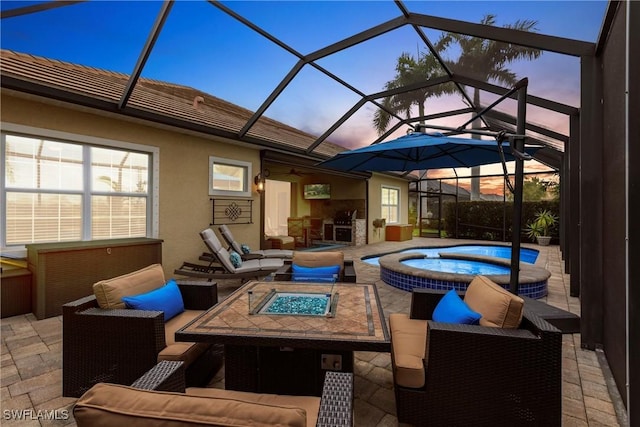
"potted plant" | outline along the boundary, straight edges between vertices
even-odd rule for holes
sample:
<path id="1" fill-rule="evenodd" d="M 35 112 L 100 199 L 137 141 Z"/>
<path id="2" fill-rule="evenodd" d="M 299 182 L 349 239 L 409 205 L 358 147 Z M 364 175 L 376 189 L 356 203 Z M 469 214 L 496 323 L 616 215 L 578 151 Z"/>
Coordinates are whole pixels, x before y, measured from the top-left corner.
<path id="1" fill-rule="evenodd" d="M 550 233 L 550 229 L 556 225 L 558 219 L 548 208 L 537 212 L 533 221 L 530 222 L 527 226 L 526 233 L 529 238 L 537 240 L 538 244 L 544 246 L 549 245 L 551 238 Z"/>

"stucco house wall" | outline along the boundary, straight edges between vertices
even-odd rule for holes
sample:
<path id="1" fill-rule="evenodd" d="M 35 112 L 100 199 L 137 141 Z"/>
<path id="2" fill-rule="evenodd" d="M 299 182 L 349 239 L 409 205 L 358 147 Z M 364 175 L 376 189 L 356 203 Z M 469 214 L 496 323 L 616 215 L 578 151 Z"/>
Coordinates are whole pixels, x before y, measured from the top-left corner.
<path id="1" fill-rule="evenodd" d="M 385 174 L 374 173 L 368 183 L 368 225 L 368 239 L 369 243 L 375 243 L 385 240 L 385 231 L 383 227 L 378 233 L 372 223 L 374 219 L 382 217 L 381 208 L 382 201 L 381 198 L 381 191 L 383 186 L 397 188 L 400 190 L 400 197 L 399 204 L 400 208 L 399 219 L 399 223 L 408 223 L 408 207 L 409 203 L 408 194 L 408 183 L 405 179 L 397 178 Z"/>
<path id="2" fill-rule="evenodd" d="M 147 124 L 112 118 L 102 112 L 97 114 L 87 109 L 83 110 L 59 103 L 43 102 L 39 99 L 14 96 L 3 90 L 0 98 L 2 123 L 27 126 L 34 129 L 34 135 L 40 135 L 39 129 L 50 130 L 88 137 L 152 146 L 159 148 L 159 232 L 157 238 L 163 239 L 163 266 L 167 277 L 173 277 L 173 271 L 185 261 L 197 262 L 200 254 L 206 249 L 198 233 L 210 225 L 212 213 L 212 207 L 208 190 L 209 156 L 214 156 L 251 162 L 254 176 L 260 168 L 259 150 L 220 139 L 207 139 L 166 128 L 154 127 Z M 260 247 L 260 210 L 259 196 L 251 180 L 253 204 L 253 223 L 232 228 L 236 239 L 253 247 Z"/>

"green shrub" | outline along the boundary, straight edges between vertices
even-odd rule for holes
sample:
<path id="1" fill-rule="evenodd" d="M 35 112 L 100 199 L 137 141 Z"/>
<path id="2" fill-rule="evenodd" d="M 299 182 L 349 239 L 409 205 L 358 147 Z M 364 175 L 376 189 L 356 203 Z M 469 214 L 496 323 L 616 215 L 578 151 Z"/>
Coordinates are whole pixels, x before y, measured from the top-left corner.
<path id="1" fill-rule="evenodd" d="M 457 209 L 458 226 L 457 237 L 469 239 L 499 241 L 511 241 L 513 202 L 477 201 L 458 202 Z M 522 211 L 521 229 L 523 238 L 526 234 L 526 225 L 532 222 L 536 218 L 536 213 L 544 210 L 548 211 L 557 218 L 559 217 L 559 201 L 527 201 L 523 202 Z M 449 237 L 456 237 L 456 204 L 452 202 L 443 204 L 444 229 Z M 551 227 L 551 237 L 558 237 L 558 227 Z"/>

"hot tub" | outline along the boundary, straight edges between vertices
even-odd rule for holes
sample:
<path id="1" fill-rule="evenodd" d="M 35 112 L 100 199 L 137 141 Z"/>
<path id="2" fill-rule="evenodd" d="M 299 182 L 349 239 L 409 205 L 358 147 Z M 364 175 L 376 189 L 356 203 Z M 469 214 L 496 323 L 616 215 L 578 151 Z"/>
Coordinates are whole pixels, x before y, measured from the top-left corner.
<path id="1" fill-rule="evenodd" d="M 442 263 L 457 265 L 459 268 L 449 269 L 434 269 L 435 264 L 422 269 L 414 265 L 416 261 L 425 260 L 425 255 L 420 253 L 405 252 L 385 255 L 379 258 L 380 272 L 381 279 L 386 283 L 402 290 L 411 291 L 415 288 L 424 288 L 442 290 L 456 289 L 463 292 L 477 274 L 482 274 L 505 288 L 509 290 L 510 278 L 510 261 L 499 258 L 477 255 L 446 253 L 440 253 L 436 260 L 455 260 L 455 263 L 446 261 Z M 546 269 L 522 262 L 520 266 L 519 283 L 519 295 L 537 299 L 547 295 L 547 282 L 551 274 Z M 479 272 L 473 268 L 477 265 L 485 265 L 498 271 Z M 466 263 L 470 268 L 463 268 Z"/>

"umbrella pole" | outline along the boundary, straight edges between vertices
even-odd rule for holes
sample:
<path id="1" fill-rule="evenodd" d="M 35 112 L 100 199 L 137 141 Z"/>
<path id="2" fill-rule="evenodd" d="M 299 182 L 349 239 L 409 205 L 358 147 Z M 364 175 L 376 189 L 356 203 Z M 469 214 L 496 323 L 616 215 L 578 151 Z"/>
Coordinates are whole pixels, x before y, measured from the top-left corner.
<path id="1" fill-rule="evenodd" d="M 511 273 L 510 276 L 510 291 L 515 294 L 518 295 L 520 262 L 520 241 L 522 214 L 523 190 L 524 168 L 524 159 L 518 155 L 514 155 L 515 159 L 515 184 L 512 229 Z M 526 84 L 518 88 L 518 100 L 517 121 L 516 123 L 518 136 L 514 136 L 512 147 L 512 154 L 514 149 L 521 153 L 524 153 L 524 136 L 526 129 L 526 108 L 527 86 Z"/>

